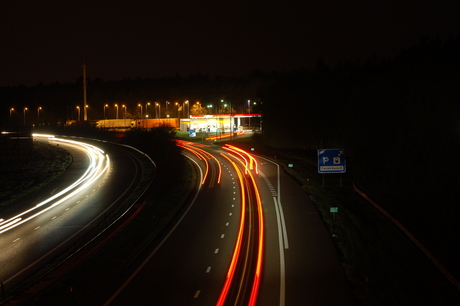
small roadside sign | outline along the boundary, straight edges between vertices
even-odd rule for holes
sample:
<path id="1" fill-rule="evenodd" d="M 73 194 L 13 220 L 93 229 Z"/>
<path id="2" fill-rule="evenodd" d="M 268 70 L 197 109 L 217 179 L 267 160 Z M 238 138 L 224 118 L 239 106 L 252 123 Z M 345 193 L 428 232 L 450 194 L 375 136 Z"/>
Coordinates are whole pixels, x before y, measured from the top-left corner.
<path id="1" fill-rule="evenodd" d="M 330 207 L 330 212 L 335 213 L 339 212 L 338 211 L 338 207 Z"/>
<path id="2" fill-rule="evenodd" d="M 196 133 L 195 129 L 190 129 L 189 133 L 189 137 L 196 137 Z"/>
<path id="3" fill-rule="evenodd" d="M 344 153 L 344 149 L 319 149 L 318 152 L 318 173 L 346 173 L 346 162 Z"/>

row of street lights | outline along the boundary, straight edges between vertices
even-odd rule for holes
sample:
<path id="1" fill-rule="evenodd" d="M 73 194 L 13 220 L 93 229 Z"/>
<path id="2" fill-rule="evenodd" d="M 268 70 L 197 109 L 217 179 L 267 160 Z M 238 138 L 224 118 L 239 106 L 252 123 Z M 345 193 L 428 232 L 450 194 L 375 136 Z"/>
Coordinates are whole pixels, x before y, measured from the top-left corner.
<path id="1" fill-rule="evenodd" d="M 104 119 L 107 119 L 106 114 L 106 108 L 110 106 L 107 104 L 105 104 L 103 108 L 104 115 Z M 119 107 L 118 104 L 113 105 L 116 107 L 116 119 L 119 119 L 119 115 L 117 114 L 119 114 L 118 107 Z M 122 108 L 124 108 L 124 120 L 126 117 L 126 104 L 125 106 L 123 103 Z"/>
<path id="2" fill-rule="evenodd" d="M 187 117 L 191 116 L 190 115 L 190 107 L 189 102 L 187 99 L 182 105 L 178 102 L 175 102 L 175 106 L 177 107 L 177 117 L 180 118 L 179 112 L 182 108 L 185 117 L 185 108 L 187 105 Z M 155 102 L 155 118 L 161 118 L 161 105 L 159 102 Z M 27 107 L 23 107 L 23 113 L 24 125 L 26 125 L 26 113 L 29 109 Z M 42 107 L 37 107 L 37 119 L 38 125 L 40 122 L 40 110 L 42 110 Z M 170 115 L 167 115 L 168 107 L 171 103 L 169 101 L 165 101 L 165 117 Z M 106 110 L 109 106 L 108 104 L 104 104 L 103 109 L 104 119 L 107 119 L 106 114 Z M 148 107 L 152 104 L 148 101 L 145 105 L 146 114 L 146 118 L 148 118 Z M 139 103 L 138 106 L 140 109 L 140 118 L 143 118 L 143 105 Z M 119 105 L 115 103 L 116 111 L 116 119 L 119 119 Z M 120 107 L 124 108 L 123 118 L 126 118 L 127 107 L 124 104 Z M 9 111 L 10 115 L 10 121 L 12 120 L 12 116 L 15 109 L 10 107 Z M 224 100 L 220 100 L 221 104 L 220 113 L 222 110 L 222 106 L 226 108 L 228 104 L 224 104 Z M 80 121 L 80 106 L 75 106 L 78 111 L 78 121 Z M 211 103 L 206 107 L 212 111 L 214 107 Z M 251 101 L 248 99 L 248 112 L 250 112 Z M 230 113 L 232 112 L 230 102 Z M 196 102 L 197 105 L 200 105 L 200 102 Z M 253 101 L 253 105 L 257 104 Z M 156 111 L 158 106 L 158 112 Z M 85 106 L 88 108 L 88 105 Z"/>
<path id="3" fill-rule="evenodd" d="M 27 108 L 29 107 L 24 107 L 23 110 L 23 115 L 24 125 L 26 125 L 26 111 L 30 110 Z M 39 125 L 40 121 L 40 110 L 42 110 L 42 107 L 37 107 L 37 122 Z M 12 119 L 13 112 L 16 110 L 14 108 L 10 108 L 9 110 L 10 116 L 10 122 Z"/>

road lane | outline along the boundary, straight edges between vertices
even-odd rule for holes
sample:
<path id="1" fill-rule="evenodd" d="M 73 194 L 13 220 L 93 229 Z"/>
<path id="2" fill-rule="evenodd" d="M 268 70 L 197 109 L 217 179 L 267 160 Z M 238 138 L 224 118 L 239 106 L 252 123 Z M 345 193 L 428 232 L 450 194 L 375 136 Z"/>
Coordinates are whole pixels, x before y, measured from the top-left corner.
<path id="1" fill-rule="evenodd" d="M 272 248 L 272 252 L 267 251 L 267 262 L 272 264 L 267 263 L 261 289 L 259 305 L 354 305 L 349 285 L 332 239 L 313 203 L 306 193 L 293 178 L 282 170 L 278 171 L 277 165 L 266 158 L 259 157 L 261 174 L 260 181 L 261 186 L 265 183 L 266 187 L 263 194 L 265 211 L 267 222 L 267 241 L 272 242 L 267 244 L 267 249 Z M 284 233 L 280 219 L 275 225 L 274 221 L 278 202 L 285 218 L 286 230 Z M 276 257 L 273 253 L 278 253 L 278 260 L 284 256 L 284 267 L 278 266 L 280 273 L 276 274 Z M 280 303 L 273 303 L 273 292 L 279 284 Z M 276 282 L 273 278 L 277 277 L 281 279 L 284 272 L 284 295 L 281 289 L 281 283 Z M 288 235 L 284 240 L 284 234 Z M 284 248 L 284 252 L 279 251 Z"/>
<path id="2" fill-rule="evenodd" d="M 239 207 L 238 203 L 239 191 L 235 181 L 235 174 L 233 168 L 223 165 L 222 184 L 215 184 L 210 188 L 207 180 L 202 190 L 184 217 L 162 246 L 151 255 L 150 259 L 123 289 L 110 301 L 110 305 L 117 305 L 155 303 L 159 305 L 210 305 L 215 303 L 220 292 L 233 248 L 236 230 L 238 226 Z M 197 157 L 189 155 L 192 159 Z M 210 175 L 208 179 L 213 179 Z"/>
<path id="3" fill-rule="evenodd" d="M 265 239 L 263 271 L 257 305 L 354 305 L 351 293 L 331 237 L 310 199 L 294 179 L 279 169 L 278 165 L 262 158 L 258 158 L 260 173 L 256 178 L 262 199 L 265 222 Z M 182 222 L 164 244 L 124 289 L 111 301 L 109 305 L 123 305 L 129 302 L 134 304 L 150 302 L 162 305 L 210 305 L 215 304 L 225 276 L 235 244 L 238 227 L 235 219 L 239 218 L 238 188 L 235 181 L 237 176 L 229 163 L 219 155 L 222 151 L 217 146 L 204 149 L 215 155 L 222 164 L 223 173 L 221 185 L 212 187 L 209 181 L 217 167 L 208 164 L 210 174 L 195 202 Z M 197 160 L 205 171 L 205 162 Z"/>
<path id="4" fill-rule="evenodd" d="M 38 269 L 48 261 L 73 244 L 86 233 L 105 220 L 100 216 L 109 206 L 114 204 L 126 190 L 126 186 L 131 185 L 132 177 L 138 176 L 134 171 L 133 161 L 128 158 L 120 150 L 104 145 L 110 150 L 114 160 L 112 164 L 116 168 L 111 168 L 94 183 L 81 193 L 63 202 L 59 205 L 30 221 L 20 226 L 0 235 L 0 277 L 7 295 L 9 289 Z M 59 143 L 73 155 L 73 160 L 67 171 L 57 180 L 36 192 L 26 197 L 14 206 L 23 208 L 28 206 L 35 205 L 48 195 L 56 194 L 70 184 L 76 181 L 85 171 L 90 160 L 85 152 L 71 145 Z M 17 213 L 19 209 L 11 209 L 7 212 L 3 211 L 2 215 Z M 123 176 L 116 175 L 122 172 Z M 109 170 L 114 175 L 109 175 Z M 98 222 L 93 222 L 96 218 Z"/>

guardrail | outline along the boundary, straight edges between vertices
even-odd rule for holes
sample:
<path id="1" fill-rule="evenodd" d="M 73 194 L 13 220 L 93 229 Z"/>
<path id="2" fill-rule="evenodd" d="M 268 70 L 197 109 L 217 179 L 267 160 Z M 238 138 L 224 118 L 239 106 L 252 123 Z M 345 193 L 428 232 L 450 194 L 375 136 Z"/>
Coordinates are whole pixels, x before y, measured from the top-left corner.
<path id="1" fill-rule="evenodd" d="M 353 185 L 354 190 L 371 204 L 404 232 L 414 243 L 432 262 L 446 277 L 459 291 L 460 289 L 460 282 L 452 275 L 449 272 L 434 256 L 406 227 L 378 204 L 366 194 L 361 190 L 357 186 L 354 180 Z"/>

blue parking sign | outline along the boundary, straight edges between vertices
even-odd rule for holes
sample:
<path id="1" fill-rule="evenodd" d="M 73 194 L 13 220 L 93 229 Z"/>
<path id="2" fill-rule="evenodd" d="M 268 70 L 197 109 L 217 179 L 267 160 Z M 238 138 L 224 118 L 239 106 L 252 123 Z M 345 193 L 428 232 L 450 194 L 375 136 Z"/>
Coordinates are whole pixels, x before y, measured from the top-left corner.
<path id="1" fill-rule="evenodd" d="M 195 129 L 190 129 L 189 132 L 189 137 L 196 137 L 196 133 Z"/>
<path id="2" fill-rule="evenodd" d="M 318 152 L 318 173 L 346 173 L 346 162 L 344 153 L 344 149 L 319 149 Z"/>

